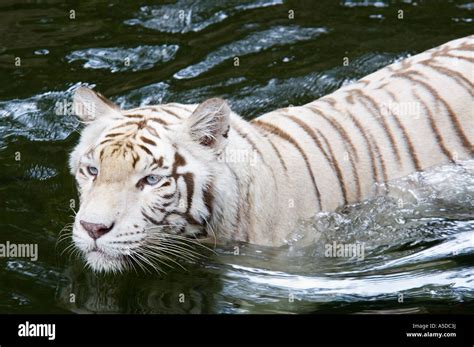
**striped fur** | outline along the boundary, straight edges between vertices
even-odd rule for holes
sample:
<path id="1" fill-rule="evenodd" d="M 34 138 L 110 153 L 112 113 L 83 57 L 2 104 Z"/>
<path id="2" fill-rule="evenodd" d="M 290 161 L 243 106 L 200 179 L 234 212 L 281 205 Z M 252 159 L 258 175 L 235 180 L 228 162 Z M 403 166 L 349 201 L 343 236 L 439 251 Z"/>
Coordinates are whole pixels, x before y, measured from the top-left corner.
<path id="1" fill-rule="evenodd" d="M 376 193 L 376 183 L 388 181 L 437 165 L 472 158 L 474 151 L 474 106 L 473 102 L 474 64 L 474 36 L 456 40 L 391 65 L 314 102 L 301 106 L 278 109 L 248 122 L 229 110 L 224 100 L 212 99 L 200 105 L 167 104 L 124 111 L 112 105 L 101 96 L 83 90 L 76 95 L 75 104 L 82 105 L 99 103 L 97 115 L 91 115 L 90 108 L 84 107 L 81 118 L 89 123 L 71 157 L 71 170 L 76 176 L 81 194 L 81 207 L 76 218 L 74 232 L 77 246 L 87 255 L 89 264 L 95 269 L 110 270 L 121 268 L 122 257 L 138 251 L 150 236 L 149 226 L 173 225 L 160 231 L 173 234 L 222 242 L 230 240 L 273 246 L 282 245 L 299 220 L 313 217 L 318 211 L 331 211 L 343 205 L 360 201 Z M 86 237 L 78 222 L 82 218 L 97 223 L 114 224 L 112 231 L 93 242 Z M 141 179 L 154 172 L 161 177 L 157 186 L 147 187 Z M 98 166 L 99 174 L 93 178 L 87 172 L 87 165 Z"/>

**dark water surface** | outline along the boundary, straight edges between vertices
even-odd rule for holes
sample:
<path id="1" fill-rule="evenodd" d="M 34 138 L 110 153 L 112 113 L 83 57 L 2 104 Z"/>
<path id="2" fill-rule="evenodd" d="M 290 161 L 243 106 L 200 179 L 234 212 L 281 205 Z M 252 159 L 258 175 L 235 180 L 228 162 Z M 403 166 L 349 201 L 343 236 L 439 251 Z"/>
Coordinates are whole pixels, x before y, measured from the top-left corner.
<path id="1" fill-rule="evenodd" d="M 73 179 L 68 172 L 66 157 L 78 138 L 78 122 L 71 116 L 56 116 L 54 105 L 67 99 L 79 84 L 94 87 L 124 107 L 166 102 L 195 103 L 212 96 L 226 97 L 233 109 L 248 119 L 276 108 L 309 102 L 401 58 L 473 33 L 474 3 L 467 1 L 283 1 L 276 0 L 155 2 L 151 1 L 82 1 L 67 5 L 59 1 L 0 1 L 0 242 L 38 244 L 39 260 L 0 257 L 0 313 L 79 312 L 178 313 L 379 313 L 474 312 L 474 176 L 459 169 L 445 167 L 423 175 L 414 175 L 393 185 L 405 197 L 403 206 L 388 198 L 373 199 L 336 213 L 323 213 L 309 226 L 319 241 L 315 246 L 300 248 L 298 229 L 288 247 L 274 250 L 242 244 L 238 257 L 230 249 L 217 249 L 215 254 L 194 264 L 185 264 L 186 270 L 169 268 L 167 276 L 132 273 L 120 276 L 98 276 L 85 269 L 77 259 L 59 255 L 62 247 L 56 247 L 59 231 L 73 219 L 71 200 L 78 201 Z M 324 257 L 323 243 L 356 241 L 365 243 L 365 260 Z M 342 66 L 343 57 L 349 57 L 350 66 Z M 21 58 L 21 66 L 15 66 L 16 57 Z M 70 10 L 75 10 L 75 19 L 70 19 Z M 234 57 L 239 57 L 239 66 L 234 66 Z M 403 19 L 398 19 L 399 10 L 403 10 Z"/>

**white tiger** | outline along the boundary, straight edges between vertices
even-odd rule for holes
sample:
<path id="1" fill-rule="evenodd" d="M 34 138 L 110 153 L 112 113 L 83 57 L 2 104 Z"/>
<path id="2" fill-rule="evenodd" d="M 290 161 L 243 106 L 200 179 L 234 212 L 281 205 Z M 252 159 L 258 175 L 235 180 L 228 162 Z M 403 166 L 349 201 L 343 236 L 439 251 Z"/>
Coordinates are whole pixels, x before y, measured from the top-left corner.
<path id="1" fill-rule="evenodd" d="M 247 122 L 232 111 L 223 99 L 212 98 L 199 105 L 186 105 L 174 103 L 123 110 L 92 90 L 82 87 L 75 92 L 74 105 L 80 119 L 87 123 L 79 143 L 70 156 L 70 167 L 77 180 L 81 201 L 73 226 L 73 240 L 94 270 L 116 271 L 127 268 L 132 260 L 144 265 L 166 260 L 181 254 L 187 239 L 212 240 L 220 243 L 230 240 L 270 246 L 281 246 L 298 221 L 314 216 L 318 211 L 331 211 L 342 205 L 359 201 L 373 194 L 377 182 L 388 181 L 438 164 L 472 158 L 474 137 L 473 70 L 474 35 L 448 43 L 391 65 L 329 95 L 303 106 L 279 109 Z"/>

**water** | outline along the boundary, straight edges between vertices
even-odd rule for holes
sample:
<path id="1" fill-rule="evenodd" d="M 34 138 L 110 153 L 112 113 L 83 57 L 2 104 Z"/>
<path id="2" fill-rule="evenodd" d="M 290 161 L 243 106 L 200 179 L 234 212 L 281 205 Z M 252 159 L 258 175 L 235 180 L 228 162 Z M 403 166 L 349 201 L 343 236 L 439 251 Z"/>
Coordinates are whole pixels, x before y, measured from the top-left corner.
<path id="1" fill-rule="evenodd" d="M 95 87 L 124 108 L 163 102 L 194 103 L 215 95 L 228 99 L 233 109 L 248 119 L 275 108 L 309 102 L 392 62 L 456 38 L 472 34 L 473 3 L 464 1 L 320 1 L 309 2 L 268 0 L 190 2 L 181 0 L 175 3 L 100 1 L 81 1 L 79 8 L 54 1 L 12 5 L 8 2 L 0 4 L 0 242 L 38 243 L 39 260 L 0 258 L 0 312 L 30 313 L 55 312 L 204 313 L 474 313 L 474 178 L 472 161 L 464 167 L 446 166 L 424 174 L 416 174 L 390 185 L 391 197 L 383 196 L 331 213 L 322 213 L 292 232 L 287 248 L 274 249 L 242 244 L 238 248 L 219 248 L 194 264 L 183 264 L 186 269 L 167 269 L 167 276 L 134 272 L 122 276 L 96 275 L 86 270 L 78 260 L 61 254 L 61 246 L 56 246 L 59 230 L 72 221 L 71 200 L 77 199 L 74 182 L 67 169 L 67 155 L 78 138 L 78 123 L 73 117 L 55 115 L 56 102 L 67 102 L 74 89 L 81 84 Z M 358 244 L 358 253 L 353 257 L 326 257 L 326 244 Z M 349 57 L 349 67 L 342 66 L 342 57 Z M 404 19 L 397 19 L 398 9 L 403 10 Z M 21 57 L 21 66 L 15 66 L 15 57 Z M 239 66 L 234 66 L 234 57 L 239 56 Z M 290 9 L 294 11 L 294 19 L 288 19 Z M 75 19 L 70 19 L 71 10 L 75 10 Z"/>

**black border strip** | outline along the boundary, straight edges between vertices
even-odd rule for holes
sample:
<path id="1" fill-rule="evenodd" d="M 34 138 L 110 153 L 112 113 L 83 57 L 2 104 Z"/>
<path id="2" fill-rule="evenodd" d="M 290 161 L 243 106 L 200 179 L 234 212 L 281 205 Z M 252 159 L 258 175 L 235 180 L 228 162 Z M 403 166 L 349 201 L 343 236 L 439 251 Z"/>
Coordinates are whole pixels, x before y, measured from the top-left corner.
<path id="1" fill-rule="evenodd" d="M 292 345 L 303 342 L 337 344 L 422 345 L 472 346 L 474 341 L 473 315 L 289 315 L 126 315 L 0 315 L 0 346 L 40 344 L 44 345 L 97 344 L 131 344 L 136 345 L 145 343 L 220 344 L 256 343 L 261 344 L 288 344 Z M 50 342 L 46 337 L 18 337 L 18 326 L 26 322 L 35 323 L 55 323 L 56 339 Z M 456 332 L 456 337 L 437 338 L 433 337 L 407 337 L 407 332 Z M 425 330 L 414 328 L 412 324 L 435 324 Z M 438 324 L 447 324 L 451 327 L 439 328 Z"/>

